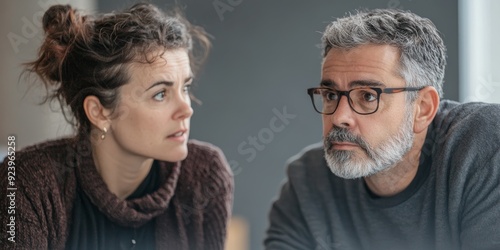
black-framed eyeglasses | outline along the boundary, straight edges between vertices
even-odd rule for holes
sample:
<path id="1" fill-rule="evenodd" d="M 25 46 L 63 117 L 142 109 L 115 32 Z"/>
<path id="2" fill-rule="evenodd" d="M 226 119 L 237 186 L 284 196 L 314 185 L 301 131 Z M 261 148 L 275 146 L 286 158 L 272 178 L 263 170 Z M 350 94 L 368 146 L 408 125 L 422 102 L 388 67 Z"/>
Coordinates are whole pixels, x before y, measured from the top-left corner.
<path id="1" fill-rule="evenodd" d="M 307 92 L 311 99 L 314 109 L 321 114 L 330 115 L 334 113 L 337 108 L 342 96 L 345 95 L 348 100 L 349 106 L 355 112 L 361 115 L 367 115 L 375 113 L 379 109 L 380 96 L 382 93 L 389 94 L 400 93 L 406 91 L 419 91 L 426 87 L 425 86 L 421 87 L 386 88 L 366 87 L 360 87 L 345 91 L 341 91 L 326 87 L 307 88 Z"/>

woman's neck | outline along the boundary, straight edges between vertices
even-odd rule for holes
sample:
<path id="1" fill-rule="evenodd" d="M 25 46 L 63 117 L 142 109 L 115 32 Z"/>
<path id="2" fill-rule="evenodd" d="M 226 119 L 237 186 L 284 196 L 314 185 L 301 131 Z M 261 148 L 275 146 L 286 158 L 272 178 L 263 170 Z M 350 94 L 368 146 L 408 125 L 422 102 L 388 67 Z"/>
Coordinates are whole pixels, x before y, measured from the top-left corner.
<path id="1" fill-rule="evenodd" d="M 108 141 L 104 140 L 96 143 L 92 143 L 92 151 L 94 162 L 98 172 L 103 179 L 111 193 L 115 194 L 119 199 L 124 200 L 133 193 L 147 176 L 152 166 L 154 159 L 142 157 L 128 153 L 109 140 Z"/>

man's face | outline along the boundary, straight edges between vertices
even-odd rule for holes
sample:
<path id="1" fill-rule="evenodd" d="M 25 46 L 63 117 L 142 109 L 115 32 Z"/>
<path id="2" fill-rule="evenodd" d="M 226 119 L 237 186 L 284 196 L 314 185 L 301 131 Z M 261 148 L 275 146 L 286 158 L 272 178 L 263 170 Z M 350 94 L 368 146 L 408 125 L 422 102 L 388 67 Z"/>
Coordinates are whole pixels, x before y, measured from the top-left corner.
<path id="1" fill-rule="evenodd" d="M 323 134 L 326 160 L 333 173 L 344 178 L 356 178 L 368 176 L 389 168 L 400 161 L 413 145 L 413 107 L 407 104 L 405 93 L 381 94 L 378 111 L 369 115 L 359 115 L 351 109 L 346 96 L 342 96 L 335 112 L 330 115 L 323 115 Z M 356 87 L 374 87 L 385 88 L 406 87 L 404 79 L 399 76 L 397 72 L 400 54 L 397 48 L 387 45 L 363 45 L 349 50 L 331 49 L 324 59 L 322 69 L 322 86 L 342 91 L 347 91 Z"/>

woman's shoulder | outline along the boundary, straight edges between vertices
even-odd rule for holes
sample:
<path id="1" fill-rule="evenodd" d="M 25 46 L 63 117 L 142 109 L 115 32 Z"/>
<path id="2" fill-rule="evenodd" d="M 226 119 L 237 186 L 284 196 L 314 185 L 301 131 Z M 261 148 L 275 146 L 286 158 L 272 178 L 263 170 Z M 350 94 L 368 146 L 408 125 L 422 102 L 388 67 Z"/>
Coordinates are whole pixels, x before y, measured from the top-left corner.
<path id="1" fill-rule="evenodd" d="M 15 152 L 14 164 L 16 168 L 17 177 L 20 179 L 25 178 L 30 180 L 30 182 L 36 183 L 37 181 L 44 182 L 50 176 L 54 176 L 61 166 L 65 165 L 66 161 L 74 150 L 74 142 L 72 138 L 62 138 L 64 139 L 52 140 L 43 142 L 29 146 Z M 3 164 L 8 164 L 9 159 L 5 157 Z"/>
<path id="2" fill-rule="evenodd" d="M 61 138 L 63 139 L 51 140 L 47 141 L 28 146 L 16 152 L 16 158 L 18 162 L 22 164 L 29 162 L 37 165 L 49 163 L 41 160 L 51 159 L 63 156 L 70 152 L 74 150 L 74 138 Z"/>
<path id="3" fill-rule="evenodd" d="M 188 155 L 186 159 L 181 162 L 181 173 L 179 179 L 177 190 L 180 198 L 185 203 L 189 203 L 190 200 L 200 204 L 206 204 L 210 201 L 219 204 L 231 203 L 234 186 L 233 174 L 221 149 L 210 143 L 191 139 L 188 143 Z"/>
<path id="4" fill-rule="evenodd" d="M 201 158 L 212 157 L 224 157 L 222 150 L 218 147 L 208 142 L 201 141 L 193 139 L 188 140 L 188 154 L 187 158 L 196 158 L 203 157 Z"/>
<path id="5" fill-rule="evenodd" d="M 210 143 L 191 139 L 188 143 L 188 155 L 186 159 L 182 163 L 183 166 L 182 169 L 187 170 L 196 170 L 191 174 L 198 175 L 218 176 L 224 179 L 232 179 L 232 172 L 222 150 L 218 147 Z"/>

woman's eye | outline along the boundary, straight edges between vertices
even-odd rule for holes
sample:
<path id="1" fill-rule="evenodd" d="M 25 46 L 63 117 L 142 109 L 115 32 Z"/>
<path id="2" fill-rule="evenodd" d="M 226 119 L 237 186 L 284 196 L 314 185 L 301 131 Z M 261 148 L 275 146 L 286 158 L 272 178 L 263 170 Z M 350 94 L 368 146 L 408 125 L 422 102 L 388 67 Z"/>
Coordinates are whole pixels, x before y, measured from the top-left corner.
<path id="1" fill-rule="evenodd" d="M 191 84 L 186 84 L 185 86 L 184 84 L 183 91 L 186 93 L 190 93 L 191 91 Z"/>
<path id="2" fill-rule="evenodd" d="M 165 98 L 165 91 L 162 91 L 160 92 L 156 94 L 155 94 L 153 98 L 157 101 L 163 101 Z"/>

